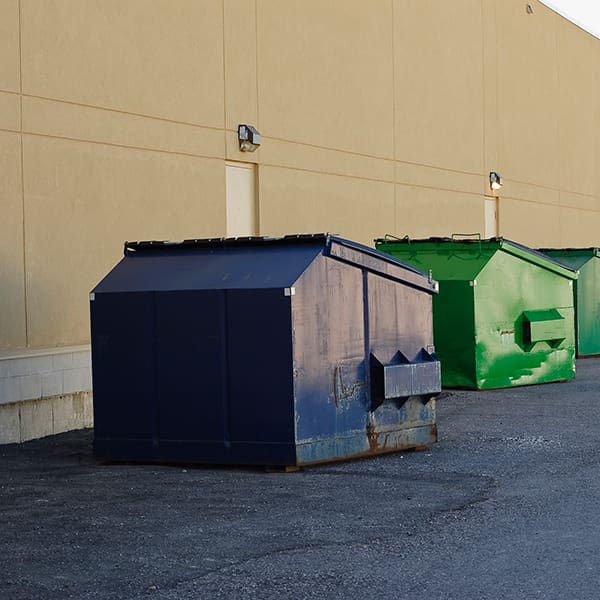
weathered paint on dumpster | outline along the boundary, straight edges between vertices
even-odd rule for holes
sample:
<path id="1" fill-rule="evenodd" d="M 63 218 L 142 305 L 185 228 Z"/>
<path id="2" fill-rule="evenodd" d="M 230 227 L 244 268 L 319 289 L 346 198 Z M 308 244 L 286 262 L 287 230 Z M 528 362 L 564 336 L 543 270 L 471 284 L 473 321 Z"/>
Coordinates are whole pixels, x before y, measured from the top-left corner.
<path id="1" fill-rule="evenodd" d="M 433 349 L 431 294 L 438 286 L 419 273 L 413 283 L 425 284 L 430 293 L 424 293 L 406 282 L 409 273 L 401 274 L 401 280 L 394 280 L 392 270 L 376 267 L 378 257 L 367 253 L 354 254 L 351 247 L 334 246 L 330 255 L 317 258 L 298 280 L 293 298 L 296 432 L 298 458 L 301 463 L 323 462 L 332 453 L 344 457 L 378 454 L 403 448 L 428 445 L 435 440 L 435 400 L 428 400 L 441 390 L 439 377 L 421 396 L 390 398 L 379 404 L 373 401 L 373 386 L 382 375 L 373 365 L 373 357 L 386 364 L 394 363 L 399 351 L 405 351 L 411 364 L 422 363 L 422 349 Z M 324 290 L 328 301 L 322 302 Z M 350 264 L 361 268 L 348 268 Z"/>
<path id="2" fill-rule="evenodd" d="M 219 240 L 190 240 L 178 243 L 147 242 L 127 243 L 125 257 L 94 290 L 91 303 L 96 455 L 112 459 L 251 464 L 294 466 L 375 454 L 430 444 L 436 440 L 435 396 L 440 390 L 439 364 L 433 350 L 432 298 L 438 284 L 417 270 L 371 248 L 329 235 Z"/>
<path id="3" fill-rule="evenodd" d="M 574 272 L 537 252 L 510 241 L 498 238 L 487 240 L 462 240 L 432 238 L 428 240 L 376 240 L 377 247 L 425 271 L 429 269 L 440 284 L 440 293 L 434 300 L 434 334 L 437 353 L 442 365 L 442 386 L 449 387 L 495 388 L 571 379 L 575 375 L 574 348 L 574 317 L 572 283 L 577 276 Z"/>

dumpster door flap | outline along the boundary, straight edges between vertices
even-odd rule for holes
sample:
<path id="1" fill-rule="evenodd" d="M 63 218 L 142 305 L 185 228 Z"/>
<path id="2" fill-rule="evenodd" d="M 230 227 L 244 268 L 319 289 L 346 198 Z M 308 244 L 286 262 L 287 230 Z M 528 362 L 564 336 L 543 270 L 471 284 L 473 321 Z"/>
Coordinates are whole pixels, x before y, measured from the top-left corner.
<path id="1" fill-rule="evenodd" d="M 527 351 L 531 350 L 536 343 L 541 342 L 546 342 L 552 347 L 558 347 L 567 336 L 566 329 L 567 326 L 566 321 L 557 309 L 553 309 L 526 311 L 523 312 L 523 342 Z"/>
<path id="2" fill-rule="evenodd" d="M 371 352 L 370 356 L 371 368 L 371 410 L 374 410 L 386 400 L 391 399 L 403 399 L 413 396 L 429 397 L 440 392 L 440 362 L 423 348 L 413 362 L 400 352 L 395 355 L 391 363 L 383 365 Z"/>

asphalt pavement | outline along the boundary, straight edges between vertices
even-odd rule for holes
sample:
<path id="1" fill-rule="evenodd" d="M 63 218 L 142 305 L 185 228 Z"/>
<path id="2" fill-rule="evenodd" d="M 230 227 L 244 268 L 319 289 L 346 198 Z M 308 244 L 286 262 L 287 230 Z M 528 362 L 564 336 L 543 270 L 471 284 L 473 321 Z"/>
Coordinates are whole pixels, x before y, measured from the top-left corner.
<path id="1" fill-rule="evenodd" d="M 600 599 L 600 358 L 579 360 L 577 377 L 570 382 L 482 392 L 453 391 L 438 402 L 439 442 L 428 449 L 303 469 L 296 473 L 268 473 L 261 469 L 115 464 L 104 464 L 92 458 L 92 431 L 73 432 L 22 444 L 0 447 L 0 598 L 4 600 L 37 599 L 307 599 L 340 598 L 415 599 Z"/>

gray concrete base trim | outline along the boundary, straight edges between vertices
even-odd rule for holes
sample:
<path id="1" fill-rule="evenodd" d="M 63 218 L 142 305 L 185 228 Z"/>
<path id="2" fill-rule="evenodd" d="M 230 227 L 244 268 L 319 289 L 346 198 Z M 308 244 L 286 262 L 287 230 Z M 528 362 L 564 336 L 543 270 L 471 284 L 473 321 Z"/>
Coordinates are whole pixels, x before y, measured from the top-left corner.
<path id="1" fill-rule="evenodd" d="M 91 391 L 81 391 L 73 393 L 57 395 L 38 399 L 5 404 L 0 404 L 0 444 L 18 443 L 68 431 L 92 427 L 93 423 L 93 407 Z"/>

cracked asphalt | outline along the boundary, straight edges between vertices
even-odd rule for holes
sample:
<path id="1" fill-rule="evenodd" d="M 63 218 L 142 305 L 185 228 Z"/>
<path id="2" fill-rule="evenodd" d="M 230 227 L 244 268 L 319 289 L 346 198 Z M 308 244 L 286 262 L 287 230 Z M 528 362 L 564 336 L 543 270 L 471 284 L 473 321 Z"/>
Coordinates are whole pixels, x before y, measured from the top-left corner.
<path id="1" fill-rule="evenodd" d="M 313 599 L 331 598 L 524 599 L 599 599 L 600 590 L 600 358 L 579 360 L 577 377 L 571 382 L 484 392 L 453 391 L 438 403 L 439 442 L 429 449 L 305 469 L 297 473 L 266 473 L 260 469 L 108 464 L 97 462 L 91 453 L 92 431 L 74 432 L 23 444 L 0 447 L 0 597 L 4 600 L 37 599 Z"/>

